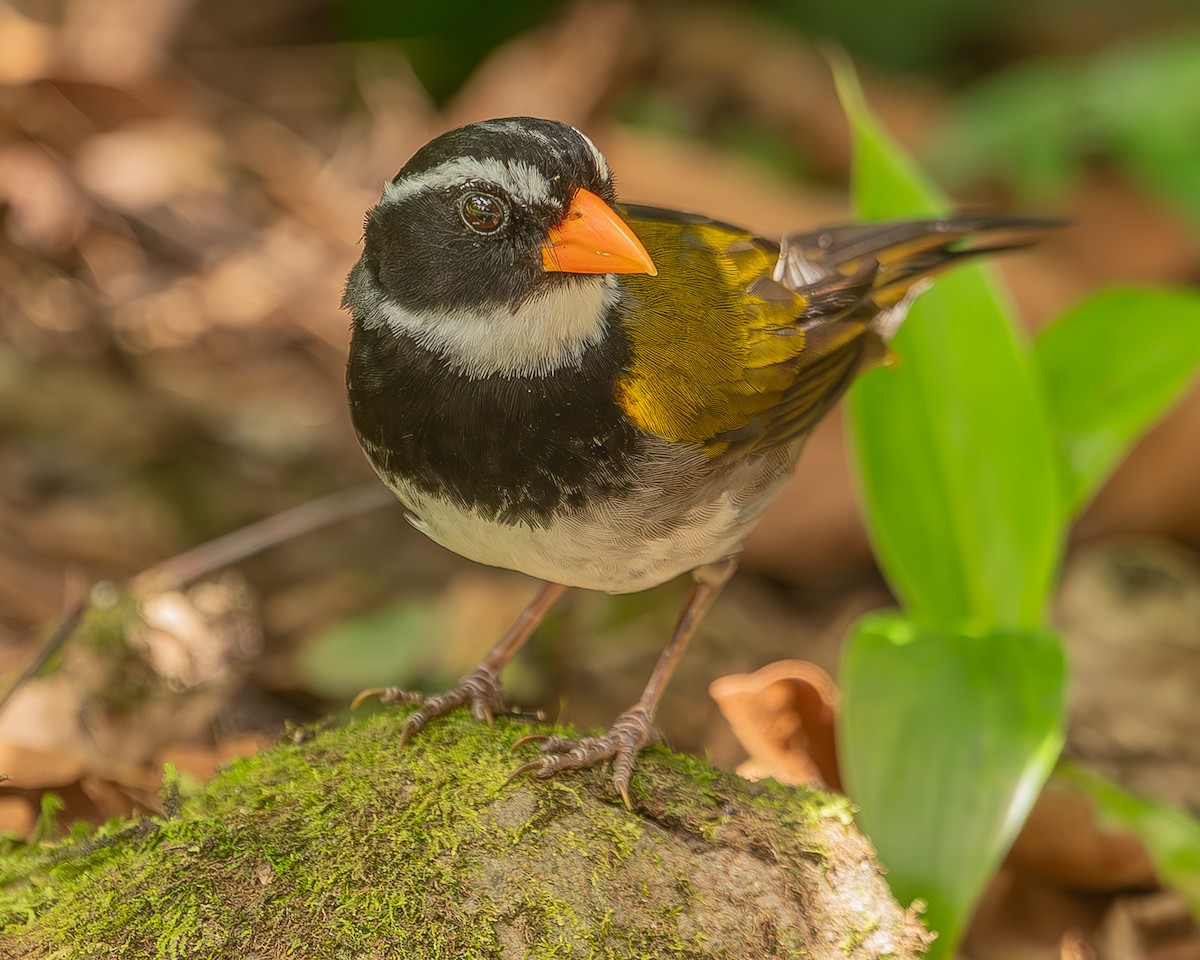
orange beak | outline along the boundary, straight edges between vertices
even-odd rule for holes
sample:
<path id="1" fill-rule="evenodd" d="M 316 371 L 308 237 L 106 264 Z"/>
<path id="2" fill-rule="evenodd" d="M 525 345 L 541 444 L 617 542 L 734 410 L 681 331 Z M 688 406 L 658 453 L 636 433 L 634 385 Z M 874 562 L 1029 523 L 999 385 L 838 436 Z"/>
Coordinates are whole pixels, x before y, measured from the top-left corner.
<path id="1" fill-rule="evenodd" d="M 656 277 L 657 271 L 652 259 L 631 229 L 603 199 L 581 187 L 573 197 L 565 217 L 561 223 L 549 231 L 546 244 L 541 247 L 545 271 L 591 274 L 646 274 Z"/>

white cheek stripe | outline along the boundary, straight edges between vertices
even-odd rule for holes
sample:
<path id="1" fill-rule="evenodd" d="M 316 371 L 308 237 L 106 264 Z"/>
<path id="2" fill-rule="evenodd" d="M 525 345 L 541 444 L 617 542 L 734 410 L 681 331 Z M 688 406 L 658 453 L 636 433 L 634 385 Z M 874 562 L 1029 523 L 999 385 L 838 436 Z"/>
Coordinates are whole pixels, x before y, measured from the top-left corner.
<path id="1" fill-rule="evenodd" d="M 472 378 L 484 378 L 494 374 L 513 376 L 544 376 L 562 367 L 578 363 L 586 349 L 600 341 L 607 329 L 607 318 L 620 293 L 615 276 L 598 276 L 563 285 L 514 309 L 502 306 L 473 311 L 431 312 L 406 309 L 365 283 L 357 284 L 356 303 L 370 306 L 359 319 L 367 327 L 387 326 L 440 354 L 455 371 Z"/>
<path id="2" fill-rule="evenodd" d="M 388 181 L 383 188 L 382 203 L 397 203 L 418 193 L 462 186 L 473 181 L 495 184 L 507 190 L 517 201 L 534 204 L 551 202 L 550 183 L 534 165 L 518 160 L 503 161 L 493 158 L 459 157 L 445 162 L 423 173 L 408 176 L 399 181 Z"/>

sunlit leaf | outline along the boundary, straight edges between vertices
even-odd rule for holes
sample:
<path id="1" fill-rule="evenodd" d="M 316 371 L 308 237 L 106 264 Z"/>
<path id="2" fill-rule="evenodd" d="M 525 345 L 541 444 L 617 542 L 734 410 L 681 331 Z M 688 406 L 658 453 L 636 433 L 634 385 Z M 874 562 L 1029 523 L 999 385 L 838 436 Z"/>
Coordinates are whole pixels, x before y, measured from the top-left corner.
<path id="1" fill-rule="evenodd" d="M 1061 550 L 1058 456 L 1032 363 L 986 268 L 972 265 L 939 278 L 917 301 L 893 345 L 899 363 L 862 377 L 850 396 L 859 474 L 871 533 L 882 568 L 914 619 L 924 624 L 948 627 L 964 623 L 1033 627 L 1041 625 Z M 852 125 L 855 148 L 854 192 L 858 213 L 868 220 L 939 214 L 945 202 L 885 135 L 868 112 L 850 74 L 839 72 L 839 89 Z"/>
<path id="2" fill-rule="evenodd" d="M 1041 332 L 1036 342 L 1036 355 L 1041 368 L 1051 414 L 1064 454 L 1064 493 L 1066 514 L 1073 515 L 1083 508 L 1138 436 L 1181 396 L 1200 368 L 1200 294 L 1194 292 L 1124 288 L 1105 291 L 1086 299 Z"/>
<path id="3" fill-rule="evenodd" d="M 926 923 L 940 934 L 930 956 L 949 956 L 970 911 L 1022 824 L 1061 749 L 1064 711 L 1065 666 L 1060 639 L 1050 631 L 1016 631 L 966 635 L 921 627 L 899 614 L 869 616 L 858 624 L 843 657 L 840 675 L 844 696 L 838 734 L 848 795 L 861 807 L 859 822 L 876 846 L 894 892 L 903 904 L 920 898 L 927 903 Z"/>

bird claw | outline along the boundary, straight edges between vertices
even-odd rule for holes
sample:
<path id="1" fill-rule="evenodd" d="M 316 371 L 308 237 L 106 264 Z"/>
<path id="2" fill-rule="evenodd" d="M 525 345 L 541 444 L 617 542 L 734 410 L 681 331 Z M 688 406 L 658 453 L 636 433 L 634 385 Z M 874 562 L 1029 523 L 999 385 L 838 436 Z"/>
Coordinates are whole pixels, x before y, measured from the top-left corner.
<path id="1" fill-rule="evenodd" d="M 378 687 L 376 688 L 369 688 L 359 692 L 352 700 L 350 704 L 350 709 L 355 710 L 368 700 L 373 698 L 378 699 L 381 704 L 390 704 L 404 702 L 415 702 L 424 699 L 425 695 L 417 691 L 412 691 L 396 687 Z"/>
<path id="2" fill-rule="evenodd" d="M 536 743 L 544 756 L 525 763 L 512 773 L 506 781 L 506 785 L 526 774 L 530 774 L 540 779 L 546 779 L 564 771 L 585 769 L 607 761 L 612 761 L 612 783 L 627 808 L 632 809 L 629 791 L 629 784 L 637 756 L 644 746 L 659 739 L 652 729 L 646 712 L 636 707 L 619 716 L 609 730 L 600 736 L 591 736 L 574 739 L 542 734 L 527 735 L 514 742 L 514 747 L 527 743 Z"/>
<path id="3" fill-rule="evenodd" d="M 528 734 L 519 738 L 512 743 L 511 749 L 515 749 L 526 744 L 533 743 L 541 743 L 551 739 L 549 734 Z"/>
<path id="4" fill-rule="evenodd" d="M 469 707 L 474 720 L 492 725 L 495 713 L 501 709 L 502 703 L 499 681 L 492 671 L 481 667 L 465 677 L 458 685 L 442 693 L 430 695 L 397 687 L 375 688 L 362 691 L 350 702 L 353 709 L 369 698 L 376 698 L 383 704 L 406 703 L 420 703 L 419 708 L 405 718 L 401 728 L 399 742 L 401 746 L 433 720 L 463 706 Z"/>
<path id="5" fill-rule="evenodd" d="M 512 772 L 502 783 L 501 788 L 507 787 L 515 781 L 528 773 L 533 773 L 541 764 L 542 760 L 534 760 L 521 765 Z M 514 747 L 518 744 L 514 743 Z"/>
<path id="6" fill-rule="evenodd" d="M 543 755 L 518 767 L 505 781 L 505 786 L 527 774 L 546 779 L 565 771 L 586 769 L 608 761 L 612 761 L 612 783 L 627 808 L 632 808 L 629 786 L 636 759 L 642 747 L 661 738 L 652 729 L 648 712 L 639 706 L 622 713 L 605 734 L 572 739 L 548 734 L 528 734 L 516 740 L 513 747 L 534 743 Z M 405 718 L 401 726 L 398 745 L 402 746 L 435 719 L 466 705 L 476 720 L 491 725 L 502 704 L 498 679 L 492 671 L 482 667 L 467 676 L 454 688 L 439 694 L 430 695 L 395 687 L 366 689 L 352 700 L 352 708 L 371 698 L 377 698 L 382 704 L 419 703 L 420 707 Z"/>

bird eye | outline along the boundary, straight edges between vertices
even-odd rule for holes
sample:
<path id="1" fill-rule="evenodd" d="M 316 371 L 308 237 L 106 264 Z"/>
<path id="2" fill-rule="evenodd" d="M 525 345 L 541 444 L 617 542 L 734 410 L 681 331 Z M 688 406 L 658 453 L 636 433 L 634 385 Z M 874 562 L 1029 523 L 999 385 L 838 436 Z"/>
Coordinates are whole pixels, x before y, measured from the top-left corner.
<path id="1" fill-rule="evenodd" d="M 475 232 L 483 234 L 493 233 L 503 224 L 505 211 L 502 202 L 497 198 L 487 194 L 473 193 L 462 197 L 460 209 L 462 217 L 467 226 Z"/>

